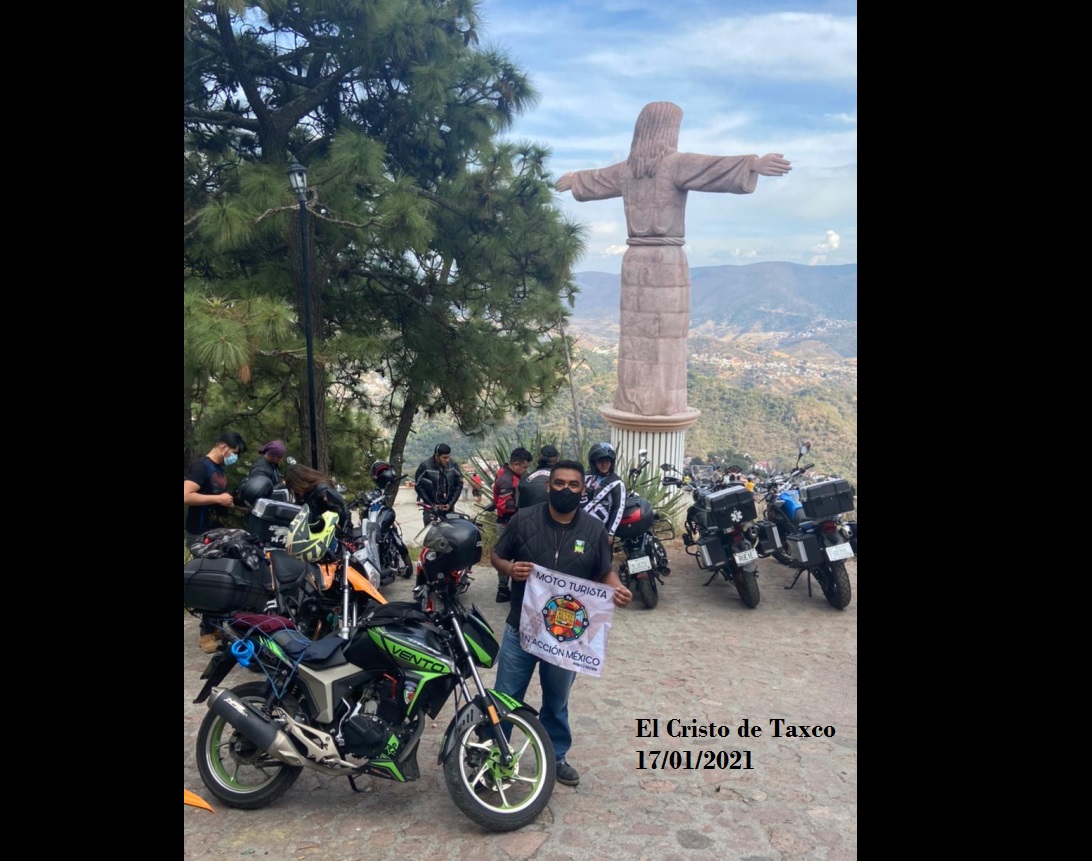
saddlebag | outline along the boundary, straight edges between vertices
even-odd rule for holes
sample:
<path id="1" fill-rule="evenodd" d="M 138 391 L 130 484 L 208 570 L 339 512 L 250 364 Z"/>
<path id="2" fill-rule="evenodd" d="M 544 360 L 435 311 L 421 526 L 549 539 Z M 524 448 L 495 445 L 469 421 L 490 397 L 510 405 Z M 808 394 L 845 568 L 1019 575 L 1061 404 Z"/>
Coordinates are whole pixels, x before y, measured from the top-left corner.
<path id="1" fill-rule="evenodd" d="M 800 489 L 800 499 L 806 516 L 810 519 L 832 518 L 841 513 L 854 511 L 854 490 L 846 479 L 833 479 L 827 481 L 805 486 Z"/>
<path id="2" fill-rule="evenodd" d="M 697 553 L 700 565 L 705 570 L 718 570 L 724 568 L 727 564 L 727 556 L 721 543 L 719 534 L 700 539 L 697 543 Z"/>
<path id="3" fill-rule="evenodd" d="M 730 531 L 744 523 L 758 519 L 753 493 L 741 485 L 732 485 L 705 496 L 703 502 L 705 507 L 714 514 L 717 524 L 722 531 Z"/>
<path id="4" fill-rule="evenodd" d="M 264 498 L 258 500 L 249 514 L 246 523 L 246 531 L 260 539 L 266 547 L 284 548 L 286 544 L 286 537 L 289 525 L 301 509 L 300 505 L 272 499 Z"/>
<path id="5" fill-rule="evenodd" d="M 822 552 L 818 535 L 814 533 L 795 533 L 787 536 L 787 545 L 790 554 L 797 562 L 811 566 L 821 564 L 825 561 Z"/>
<path id="6" fill-rule="evenodd" d="M 768 556 L 783 548 L 783 541 L 776 523 L 764 520 L 755 523 L 758 540 L 756 548 L 761 556 Z"/>
<path id="7" fill-rule="evenodd" d="M 226 614 L 234 611 L 257 610 L 263 608 L 271 596 L 268 571 L 264 566 L 257 571 L 247 568 L 241 560 L 224 557 L 195 559 L 184 565 L 184 606 L 198 612 Z"/>

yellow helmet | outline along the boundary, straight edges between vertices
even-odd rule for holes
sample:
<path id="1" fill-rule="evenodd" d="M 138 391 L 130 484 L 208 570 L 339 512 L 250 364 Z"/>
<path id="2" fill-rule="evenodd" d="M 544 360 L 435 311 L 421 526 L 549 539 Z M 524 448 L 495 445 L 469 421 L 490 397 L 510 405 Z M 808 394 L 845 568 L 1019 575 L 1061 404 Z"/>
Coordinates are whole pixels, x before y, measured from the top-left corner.
<path id="1" fill-rule="evenodd" d="M 309 562 L 320 562 L 334 545 L 338 515 L 333 512 L 324 512 L 321 516 L 322 524 L 316 529 L 311 529 L 309 507 L 304 505 L 289 526 L 285 547 L 287 553 L 295 558 Z"/>

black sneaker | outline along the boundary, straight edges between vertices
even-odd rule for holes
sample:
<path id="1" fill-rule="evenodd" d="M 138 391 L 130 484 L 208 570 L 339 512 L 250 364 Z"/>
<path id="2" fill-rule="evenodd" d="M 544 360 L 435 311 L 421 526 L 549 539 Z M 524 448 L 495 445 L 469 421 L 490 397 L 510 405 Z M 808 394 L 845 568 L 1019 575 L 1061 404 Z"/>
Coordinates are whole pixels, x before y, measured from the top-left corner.
<path id="1" fill-rule="evenodd" d="M 507 603 L 511 601 L 511 593 L 509 587 L 505 586 L 499 586 L 496 595 L 496 603 Z"/>
<path id="2" fill-rule="evenodd" d="M 562 759 L 556 763 L 556 781 L 561 784 L 567 786 L 578 786 L 580 779 L 579 774 L 576 769 Z"/>

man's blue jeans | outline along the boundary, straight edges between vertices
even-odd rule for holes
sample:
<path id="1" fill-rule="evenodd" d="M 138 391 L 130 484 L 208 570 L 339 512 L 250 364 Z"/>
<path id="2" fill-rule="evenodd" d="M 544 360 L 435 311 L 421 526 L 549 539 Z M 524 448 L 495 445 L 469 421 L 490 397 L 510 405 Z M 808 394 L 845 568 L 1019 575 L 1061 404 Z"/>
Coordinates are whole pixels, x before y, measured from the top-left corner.
<path id="1" fill-rule="evenodd" d="M 543 697 L 539 717 L 553 745 L 556 760 L 563 761 L 572 741 L 568 717 L 568 702 L 570 692 L 576 673 L 541 660 L 525 652 L 520 646 L 518 630 L 509 625 L 505 625 L 494 688 L 523 702 L 537 664 Z"/>

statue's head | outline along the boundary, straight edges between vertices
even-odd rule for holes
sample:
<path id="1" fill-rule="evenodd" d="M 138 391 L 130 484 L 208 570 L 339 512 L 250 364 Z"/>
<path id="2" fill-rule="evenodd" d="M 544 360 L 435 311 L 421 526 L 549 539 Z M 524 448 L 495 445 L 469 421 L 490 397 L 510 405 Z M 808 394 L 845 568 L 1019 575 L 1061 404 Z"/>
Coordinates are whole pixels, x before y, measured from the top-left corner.
<path id="1" fill-rule="evenodd" d="M 683 112 L 679 106 L 669 102 L 654 102 L 646 105 L 637 118 L 628 162 L 636 176 L 652 176 L 660 160 L 664 155 L 677 151 L 680 125 Z"/>

